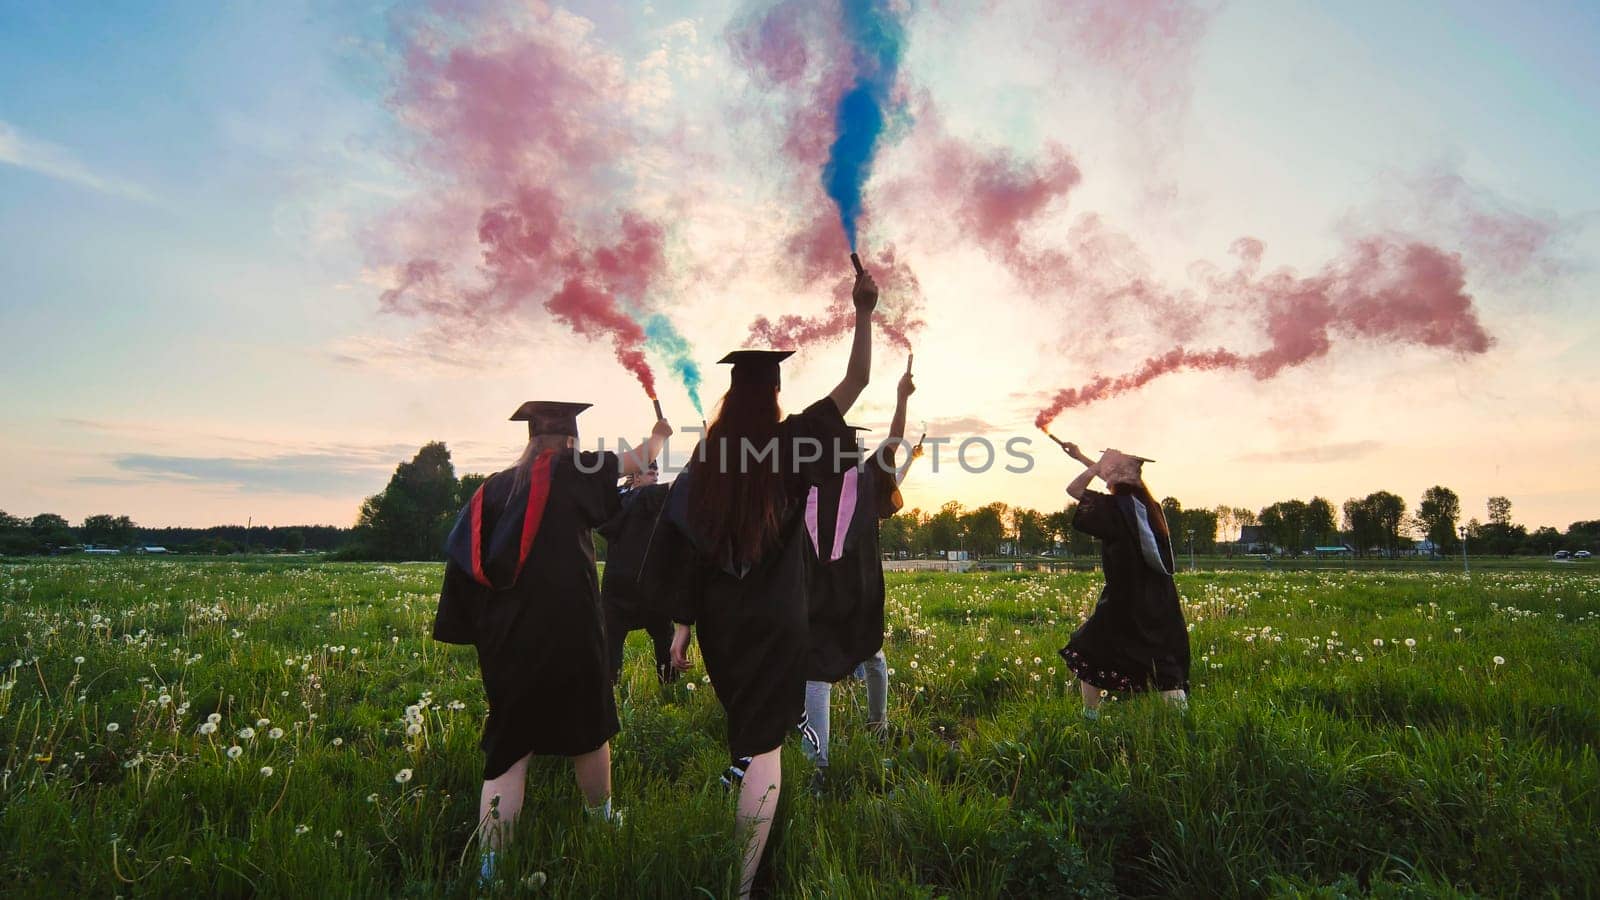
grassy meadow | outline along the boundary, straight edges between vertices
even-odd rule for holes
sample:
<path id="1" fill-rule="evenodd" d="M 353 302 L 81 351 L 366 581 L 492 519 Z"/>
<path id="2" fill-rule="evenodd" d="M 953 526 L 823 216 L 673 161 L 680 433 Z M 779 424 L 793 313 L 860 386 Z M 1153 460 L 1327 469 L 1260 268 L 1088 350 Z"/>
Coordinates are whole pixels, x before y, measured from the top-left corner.
<path id="1" fill-rule="evenodd" d="M 1195 656 L 1193 701 L 1186 715 L 1144 698 L 1120 699 L 1089 724 L 1056 652 L 1095 601 L 1096 573 L 890 574 L 891 732 L 881 740 L 864 729 L 865 688 L 849 681 L 835 692 L 832 782 L 820 797 L 808 792 L 809 765 L 791 741 L 772 856 L 778 896 L 896 897 L 1125 896 L 1582 896 L 1600 892 L 1600 568 L 1570 567 L 1476 572 L 1214 571 L 1179 575 Z M 472 651 L 429 640 L 440 566 L 84 559 L 0 563 L 0 893 L 16 896 L 729 896 L 736 872 L 720 710 L 701 672 L 664 691 L 654 683 L 643 633 L 634 634 L 619 695 L 623 730 L 614 743 L 615 799 L 627 814 L 620 828 L 586 819 L 566 760 L 535 763 L 522 828 L 495 888 L 479 891 L 473 831 L 482 761 L 476 745 L 485 708 Z"/>

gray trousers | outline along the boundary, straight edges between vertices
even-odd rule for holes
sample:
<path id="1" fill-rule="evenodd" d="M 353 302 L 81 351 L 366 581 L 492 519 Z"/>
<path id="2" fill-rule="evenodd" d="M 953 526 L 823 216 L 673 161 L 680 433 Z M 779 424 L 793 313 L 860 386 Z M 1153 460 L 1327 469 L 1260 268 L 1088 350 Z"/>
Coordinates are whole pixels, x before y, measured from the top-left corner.
<path id="1" fill-rule="evenodd" d="M 807 681 L 805 709 L 808 735 L 801 745 L 808 758 L 819 766 L 827 766 L 830 728 L 830 709 L 832 686 L 830 682 Z M 880 651 L 857 667 L 856 675 L 866 681 L 868 700 L 868 725 L 882 725 L 887 723 L 887 701 L 888 669 L 884 653 Z"/>

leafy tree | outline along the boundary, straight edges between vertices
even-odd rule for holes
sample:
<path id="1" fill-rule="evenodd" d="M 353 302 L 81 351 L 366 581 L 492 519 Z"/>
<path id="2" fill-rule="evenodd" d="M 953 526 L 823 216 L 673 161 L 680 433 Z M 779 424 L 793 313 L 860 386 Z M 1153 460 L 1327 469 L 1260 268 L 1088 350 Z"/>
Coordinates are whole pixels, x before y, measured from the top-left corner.
<path id="1" fill-rule="evenodd" d="M 1197 508 L 1184 511 L 1182 515 L 1183 547 L 1187 550 L 1191 534 L 1195 553 L 1211 553 L 1215 551 L 1219 522 L 1218 513 L 1214 510 Z"/>
<path id="2" fill-rule="evenodd" d="M 1335 510 L 1331 502 L 1325 498 L 1315 495 L 1306 505 L 1306 529 L 1308 538 L 1313 546 L 1327 546 L 1333 544 L 1337 538 L 1338 531 Z"/>
<path id="3" fill-rule="evenodd" d="M 281 536 L 281 543 L 282 547 L 286 552 L 293 553 L 299 553 L 305 546 L 305 537 L 304 532 L 298 529 L 290 529 Z"/>
<path id="4" fill-rule="evenodd" d="M 992 503 L 969 512 L 960 519 L 969 549 L 978 554 L 992 554 L 998 552 L 999 545 L 1005 538 L 1004 520 L 1006 507 L 1003 503 Z"/>
<path id="5" fill-rule="evenodd" d="M 1160 504 L 1169 529 L 1178 530 L 1182 528 L 1183 514 L 1183 508 L 1181 502 L 1176 498 L 1171 496 L 1161 499 Z"/>
<path id="6" fill-rule="evenodd" d="M 1381 537 L 1388 552 L 1392 554 L 1401 541 L 1400 532 L 1405 519 L 1406 505 L 1403 499 L 1396 495 L 1386 491 L 1379 491 L 1369 495 L 1363 501 L 1371 511 L 1374 526 Z"/>
<path id="7" fill-rule="evenodd" d="M 117 547 L 124 547 L 132 544 L 136 534 L 136 527 L 129 516 L 115 516 L 107 514 L 87 516 L 80 528 L 80 534 L 84 543 Z"/>
<path id="8" fill-rule="evenodd" d="M 1037 554 L 1052 547 L 1053 541 L 1046 515 L 1034 509 L 1020 508 L 1013 510 L 1013 526 L 1019 550 L 1029 554 Z"/>
<path id="9" fill-rule="evenodd" d="M 1510 526 L 1511 522 L 1511 512 L 1512 504 L 1508 497 L 1501 496 L 1489 497 L 1487 502 L 1488 520 L 1491 525 Z"/>
<path id="10" fill-rule="evenodd" d="M 1460 510 L 1460 500 L 1455 492 L 1443 486 L 1433 486 L 1425 491 L 1417 509 L 1417 518 L 1424 536 L 1443 552 L 1454 552 L 1458 540 L 1456 531 Z"/>
<path id="11" fill-rule="evenodd" d="M 880 528 L 880 545 L 882 550 L 889 553 L 897 553 L 902 551 L 913 555 L 916 535 L 921 525 L 922 516 L 920 510 L 912 509 L 902 511 L 882 521 Z"/>
<path id="12" fill-rule="evenodd" d="M 941 553 L 947 550 L 960 548 L 964 535 L 962 526 L 963 508 L 959 502 L 949 500 L 930 519 L 927 525 L 927 539 L 929 543 L 930 552 Z"/>
<path id="13" fill-rule="evenodd" d="M 400 463 L 383 492 L 369 497 L 363 502 L 358 519 L 359 545 L 352 555 L 391 560 L 442 559 L 444 540 L 459 508 L 460 484 L 456 478 L 447 447 L 442 442 L 432 442 L 422 447 L 411 461 Z"/>
<path id="14" fill-rule="evenodd" d="M 1538 529 L 1528 537 L 1529 542 L 1533 550 L 1538 553 L 1552 554 L 1558 549 L 1562 549 L 1565 540 L 1562 534 L 1554 528 L 1549 526 L 1545 526 Z"/>
<path id="15" fill-rule="evenodd" d="M 1307 536 L 1308 504 L 1297 499 L 1277 502 L 1261 510 L 1258 522 L 1263 528 L 1269 541 L 1279 547 L 1297 553 L 1304 549 Z"/>
<path id="16" fill-rule="evenodd" d="M 456 502 L 457 509 L 465 506 L 477 490 L 487 479 L 488 475 L 477 473 L 468 473 L 461 476 L 459 481 Z"/>
<path id="17" fill-rule="evenodd" d="M 1382 534 L 1377 524 L 1374 512 L 1365 499 L 1349 499 L 1343 505 L 1344 528 L 1350 543 L 1358 554 L 1364 556 L 1375 546 L 1381 542 Z"/>

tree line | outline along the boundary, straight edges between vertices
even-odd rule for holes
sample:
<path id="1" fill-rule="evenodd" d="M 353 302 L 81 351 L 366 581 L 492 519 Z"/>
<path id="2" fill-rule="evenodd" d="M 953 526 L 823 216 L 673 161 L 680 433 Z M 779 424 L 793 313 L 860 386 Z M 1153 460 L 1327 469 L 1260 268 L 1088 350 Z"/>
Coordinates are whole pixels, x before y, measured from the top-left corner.
<path id="1" fill-rule="evenodd" d="M 1489 497 L 1484 522 L 1475 517 L 1462 524 L 1460 496 L 1442 485 L 1425 490 L 1414 510 L 1397 494 L 1380 490 L 1337 506 L 1324 497 L 1278 501 L 1256 510 L 1241 507 L 1185 508 L 1175 496 L 1161 501 L 1176 552 L 1203 554 L 1265 550 L 1293 554 L 1316 552 L 1317 548 L 1346 548 L 1356 556 L 1414 551 L 1416 538 L 1426 540 L 1434 554 L 1458 554 L 1463 530 L 1473 552 L 1492 555 L 1549 554 L 1559 550 L 1593 550 L 1600 542 L 1600 520 L 1576 521 L 1564 533 L 1547 526 L 1532 531 L 1512 521 L 1510 499 Z M 330 526 L 171 528 L 139 528 L 128 516 L 94 515 L 73 528 L 62 516 L 45 513 L 26 519 L 0 513 L 0 556 L 48 553 L 86 545 L 126 548 L 141 544 L 160 544 L 170 550 L 205 553 L 317 550 L 333 552 L 338 559 L 439 560 L 456 514 L 488 476 L 471 472 L 457 477 L 448 447 L 440 441 L 424 445 L 411 460 L 400 462 L 384 489 L 362 501 L 353 529 Z M 1098 553 L 1095 540 L 1071 527 L 1076 503 L 1051 512 L 996 502 L 969 509 L 952 500 L 935 511 L 905 510 L 881 523 L 881 546 L 888 553 L 931 557 L 962 549 L 974 556 Z"/>
<path id="2" fill-rule="evenodd" d="M 173 553 L 220 554 L 263 552 L 333 551 L 346 544 L 354 529 L 323 525 L 280 526 L 142 527 L 125 515 L 100 514 L 88 516 L 75 526 L 60 514 L 46 513 L 21 518 L 0 510 L 0 557 L 58 554 L 94 547 L 126 551 L 149 546 L 160 546 Z"/>

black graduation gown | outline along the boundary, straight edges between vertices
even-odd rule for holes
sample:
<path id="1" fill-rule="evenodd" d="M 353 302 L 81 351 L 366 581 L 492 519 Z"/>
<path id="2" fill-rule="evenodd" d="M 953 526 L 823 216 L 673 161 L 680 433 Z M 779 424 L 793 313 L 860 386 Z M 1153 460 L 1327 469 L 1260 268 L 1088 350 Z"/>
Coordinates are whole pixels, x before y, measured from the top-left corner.
<path id="1" fill-rule="evenodd" d="M 596 530 L 607 540 L 607 562 L 602 575 L 601 601 L 605 614 L 609 663 L 613 680 L 617 678 L 621 663 L 623 645 L 629 631 L 639 628 L 647 629 L 660 652 L 663 642 L 670 642 L 672 625 L 661 598 L 664 583 L 670 576 L 676 544 L 674 529 L 665 520 L 664 513 L 670 485 L 652 484 L 621 494 L 621 511 Z M 664 659 L 658 658 L 658 676 L 669 681 L 676 675 L 669 665 L 662 669 Z"/>
<path id="2" fill-rule="evenodd" d="M 616 514 L 620 503 L 616 487 L 620 462 L 614 453 L 563 451 L 547 455 L 520 479 L 515 468 L 492 475 L 462 512 L 451 535 L 447 565 L 434 630 L 435 640 L 475 645 L 490 710 L 481 745 L 486 755 L 484 779 L 496 778 L 527 753 L 573 756 L 595 750 L 619 731 L 608 669 L 591 530 Z"/>
<path id="3" fill-rule="evenodd" d="M 808 491 L 804 521 L 813 581 L 810 595 L 808 680 L 834 682 L 850 674 L 859 663 L 877 653 L 883 643 L 885 590 L 879 538 L 879 522 L 896 511 L 897 474 L 888 444 L 872 454 L 865 463 Z"/>
<path id="4" fill-rule="evenodd" d="M 672 593 L 671 613 L 674 621 L 697 626 L 697 638 L 714 690 L 727 715 L 729 751 L 734 758 L 754 756 L 777 748 L 803 718 L 809 641 L 808 598 L 811 569 L 802 517 L 807 490 L 839 474 L 851 462 L 832 448 L 854 448 L 854 437 L 831 398 L 824 398 L 781 422 L 777 463 L 784 474 L 785 514 L 777 545 L 747 570 L 740 573 L 706 551 L 689 517 L 687 496 L 697 462 L 675 481 L 667 513 L 687 545 Z M 810 439 L 829 449 L 815 462 L 803 462 L 795 452 L 796 442 Z"/>
<path id="5" fill-rule="evenodd" d="M 1174 563 L 1170 542 L 1145 521 L 1143 504 L 1131 496 L 1115 496 L 1088 490 L 1080 502 L 1073 523 L 1074 528 L 1101 539 L 1105 585 L 1095 609 L 1060 652 L 1076 676 L 1093 686 L 1117 692 L 1188 689 L 1190 654 L 1187 629 L 1173 577 Z"/>

